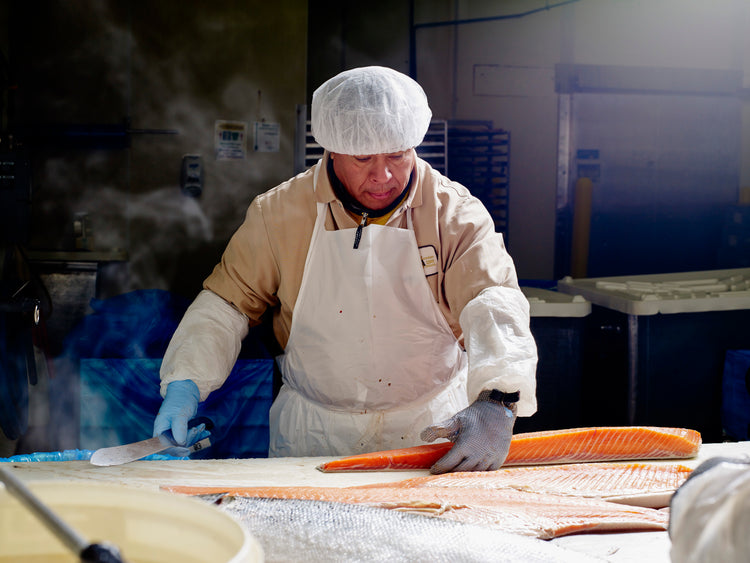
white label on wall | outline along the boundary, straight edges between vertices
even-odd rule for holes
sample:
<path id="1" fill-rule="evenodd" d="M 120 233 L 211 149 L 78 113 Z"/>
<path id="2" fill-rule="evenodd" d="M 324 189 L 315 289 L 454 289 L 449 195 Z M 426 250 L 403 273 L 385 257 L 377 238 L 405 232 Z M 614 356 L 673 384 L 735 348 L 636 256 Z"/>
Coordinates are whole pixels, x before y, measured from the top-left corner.
<path id="1" fill-rule="evenodd" d="M 255 130 L 255 143 L 254 150 L 258 152 L 278 152 L 280 148 L 280 125 L 277 123 L 255 122 L 254 126 Z"/>
<path id="2" fill-rule="evenodd" d="M 215 155 L 217 160 L 241 159 L 245 159 L 247 151 L 247 124 L 244 122 L 232 121 L 215 121 Z"/>

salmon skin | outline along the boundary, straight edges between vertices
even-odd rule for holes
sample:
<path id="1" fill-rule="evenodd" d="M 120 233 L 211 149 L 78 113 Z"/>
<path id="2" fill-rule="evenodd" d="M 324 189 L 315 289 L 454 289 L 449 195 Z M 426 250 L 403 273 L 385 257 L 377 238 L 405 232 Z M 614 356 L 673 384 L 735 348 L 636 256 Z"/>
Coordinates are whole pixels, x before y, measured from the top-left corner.
<path id="1" fill-rule="evenodd" d="M 612 461 L 620 461 L 691 458 L 697 454 L 701 444 L 701 435 L 695 430 L 679 428 L 640 426 L 624 426 L 620 427 L 593 427 L 520 433 L 513 436 L 508 455 L 503 466 L 533 465 Z M 452 447 L 452 441 L 407 448 L 361 454 L 327 462 L 316 467 L 324 472 L 428 469 Z"/>
<path id="2" fill-rule="evenodd" d="M 494 490 L 501 489 L 513 489 L 540 493 L 600 499 L 625 504 L 650 508 L 666 508 L 673 494 L 690 476 L 692 469 L 683 465 L 666 463 L 658 464 L 623 462 L 601 462 L 560 465 L 531 466 L 503 468 L 494 471 L 474 472 L 458 472 L 412 478 L 396 482 L 362 485 L 357 488 L 396 487 L 406 488 L 421 487 L 455 487 Z"/>
<path id="3" fill-rule="evenodd" d="M 440 487 L 420 487 L 408 488 L 388 486 L 368 488 L 361 487 L 210 487 L 175 486 L 164 488 L 173 492 L 194 495 L 206 495 L 222 493 L 238 497 L 248 497 L 321 501 L 349 504 L 362 504 L 375 507 L 393 509 L 498 529 L 506 532 L 545 539 L 586 532 L 597 532 L 666 530 L 668 523 L 668 513 L 653 509 L 621 505 L 596 499 L 579 498 L 506 489 L 489 490 L 485 489 Z"/>
<path id="4" fill-rule="evenodd" d="M 204 498 L 230 514 L 261 544 L 265 561 L 318 563 L 431 562 L 476 563 L 602 563 L 602 559 L 534 538 L 501 532 L 490 528 L 363 505 L 344 505 L 321 501 L 272 499 L 226 496 L 216 499 Z"/>

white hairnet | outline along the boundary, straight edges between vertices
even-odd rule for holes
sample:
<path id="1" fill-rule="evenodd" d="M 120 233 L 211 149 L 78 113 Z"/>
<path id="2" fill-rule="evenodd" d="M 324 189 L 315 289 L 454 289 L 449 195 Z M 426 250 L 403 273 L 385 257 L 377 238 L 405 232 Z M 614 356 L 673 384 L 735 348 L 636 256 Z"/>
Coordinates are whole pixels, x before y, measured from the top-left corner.
<path id="1" fill-rule="evenodd" d="M 317 143 L 330 152 L 352 155 L 367 155 L 399 152 L 415 147 L 421 143 L 428 128 L 432 114 L 425 93 L 419 84 L 409 77 L 390 68 L 371 66 L 345 71 L 328 80 L 313 92 L 311 115 L 311 129 Z"/>

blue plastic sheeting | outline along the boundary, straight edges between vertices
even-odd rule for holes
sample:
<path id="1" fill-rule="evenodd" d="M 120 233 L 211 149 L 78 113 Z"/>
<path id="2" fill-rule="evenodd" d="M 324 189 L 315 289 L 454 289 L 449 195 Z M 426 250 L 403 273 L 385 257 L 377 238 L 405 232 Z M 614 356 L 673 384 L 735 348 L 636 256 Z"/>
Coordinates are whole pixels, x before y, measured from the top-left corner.
<path id="1" fill-rule="evenodd" d="M 728 350 L 725 357 L 722 387 L 722 423 L 724 432 L 732 439 L 742 441 L 750 439 L 750 350 Z"/>
<path id="2" fill-rule="evenodd" d="M 50 397 L 54 399 L 54 408 L 50 413 L 50 427 L 53 434 L 52 449 L 65 450 L 70 448 L 93 449 L 135 442 L 151 437 L 153 422 L 162 401 L 159 391 L 159 369 L 162 358 L 175 330 L 190 303 L 187 299 L 163 290 L 150 289 L 134 291 L 104 300 L 91 299 L 92 313 L 83 318 L 65 339 L 62 357 L 55 359 L 54 376 L 50 381 Z M 266 457 L 268 445 L 268 417 L 273 391 L 273 359 L 263 344 L 260 327 L 253 327 L 243 342 L 240 358 L 222 388 L 213 391 L 198 413 L 214 419 L 213 446 L 192 456 L 198 458 Z"/>
<path id="3" fill-rule="evenodd" d="M 151 437 L 154 420 L 162 401 L 159 391 L 159 371 L 161 359 L 116 359 L 82 359 L 80 365 L 81 383 L 80 444 L 81 448 L 94 449 L 139 441 Z M 206 401 L 199 406 L 198 415 L 207 416 L 213 420 L 215 426 L 212 432 L 212 447 L 194 454 L 192 458 L 234 458 L 267 457 L 269 441 L 268 414 L 272 400 L 273 359 L 244 360 L 237 361 L 229 377 L 221 388 L 211 393 Z"/>
<path id="4" fill-rule="evenodd" d="M 127 293 L 104 300 L 92 299 L 89 304 L 93 312 L 82 319 L 65 339 L 65 354 L 79 358 L 151 358 L 162 357 L 175 330 L 190 302 L 185 298 L 163 290 L 140 290 Z"/>
<path id="5" fill-rule="evenodd" d="M 93 312 L 82 319 L 64 340 L 64 355 L 77 358 L 162 358 L 172 336 L 190 303 L 188 299 L 164 290 L 150 289 L 133 291 L 104 300 L 92 299 L 89 304 Z M 270 354 L 259 340 L 259 327 L 253 327 L 243 343 L 241 358 L 271 358 Z"/>
<path id="6" fill-rule="evenodd" d="M 66 450 L 54 452 L 39 452 L 31 454 L 21 454 L 5 458 L 0 458 L 0 462 L 10 462 L 14 463 L 27 462 L 49 462 L 89 460 L 94 452 L 94 450 Z M 146 460 L 183 460 L 188 458 L 167 456 L 158 454 L 154 454 L 143 458 Z"/>

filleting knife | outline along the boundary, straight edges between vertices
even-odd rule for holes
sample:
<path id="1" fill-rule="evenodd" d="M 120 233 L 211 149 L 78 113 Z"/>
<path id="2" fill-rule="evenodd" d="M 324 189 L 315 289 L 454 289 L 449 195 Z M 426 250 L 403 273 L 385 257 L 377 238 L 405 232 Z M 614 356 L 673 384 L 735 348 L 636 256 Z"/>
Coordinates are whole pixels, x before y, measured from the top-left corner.
<path id="1" fill-rule="evenodd" d="M 133 443 L 117 446 L 101 448 L 95 451 L 90 458 L 90 463 L 97 466 L 109 466 L 125 464 L 168 449 L 174 447 L 170 429 L 161 435 L 167 437 L 167 446 L 159 436 Z M 187 454 L 207 448 L 212 444 L 209 436 L 186 448 Z M 206 430 L 210 430 L 214 425 L 208 417 L 196 417 L 189 422 L 188 427 L 191 428 L 206 423 Z"/>

